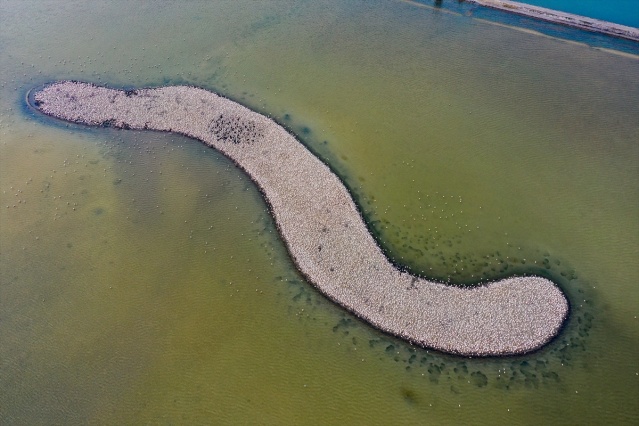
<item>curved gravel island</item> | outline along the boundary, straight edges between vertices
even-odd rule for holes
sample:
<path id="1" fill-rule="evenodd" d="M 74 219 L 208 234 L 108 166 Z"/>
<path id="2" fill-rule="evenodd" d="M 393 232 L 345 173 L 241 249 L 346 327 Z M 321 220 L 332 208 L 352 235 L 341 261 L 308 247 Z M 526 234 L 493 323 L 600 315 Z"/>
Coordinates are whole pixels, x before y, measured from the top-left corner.
<path id="1" fill-rule="evenodd" d="M 336 175 L 285 129 L 272 120 L 228 99 L 198 88 L 181 86 L 122 91 L 80 82 L 61 81 L 46 86 L 29 95 L 32 105 L 45 114 L 69 121 L 94 126 L 110 126 L 125 129 L 145 129 L 179 133 L 198 140 L 218 150 L 231 159 L 252 178 L 267 200 L 280 233 L 298 269 L 326 296 L 377 328 L 421 346 L 466 356 L 488 356 L 521 354 L 536 350 L 551 340 L 559 331 L 568 314 L 569 305 L 562 291 L 549 280 L 538 277 L 514 277 L 468 289 L 449 286 L 423 279 L 397 269 L 385 256 L 368 230 L 349 192 Z"/>

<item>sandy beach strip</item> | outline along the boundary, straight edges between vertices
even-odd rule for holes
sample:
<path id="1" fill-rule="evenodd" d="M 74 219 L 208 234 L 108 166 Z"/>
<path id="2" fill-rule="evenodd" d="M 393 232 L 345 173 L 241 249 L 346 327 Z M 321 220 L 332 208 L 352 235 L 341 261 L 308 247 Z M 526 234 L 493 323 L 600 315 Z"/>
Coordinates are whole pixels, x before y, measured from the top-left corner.
<path id="1" fill-rule="evenodd" d="M 614 23 L 559 11 L 508 0 L 468 0 L 469 2 L 488 7 L 554 23 L 581 29 L 639 42 L 639 29 Z"/>
<path id="2" fill-rule="evenodd" d="M 466 356 L 493 356 L 521 354 L 536 350 L 548 342 L 560 331 L 569 311 L 568 300 L 552 281 L 536 276 L 514 277 L 466 289 L 426 280 L 399 270 L 388 260 L 368 230 L 348 190 L 334 173 L 291 134 L 276 122 L 233 101 L 197 87 L 178 86 L 122 91 L 80 82 L 62 81 L 46 85 L 30 95 L 31 105 L 46 114 L 60 119 L 92 126 L 108 126 L 124 129 L 144 129 L 179 133 L 198 140 L 223 153 L 250 176 L 265 197 L 280 233 L 296 266 L 307 280 L 333 301 L 379 329 L 424 347 Z"/>

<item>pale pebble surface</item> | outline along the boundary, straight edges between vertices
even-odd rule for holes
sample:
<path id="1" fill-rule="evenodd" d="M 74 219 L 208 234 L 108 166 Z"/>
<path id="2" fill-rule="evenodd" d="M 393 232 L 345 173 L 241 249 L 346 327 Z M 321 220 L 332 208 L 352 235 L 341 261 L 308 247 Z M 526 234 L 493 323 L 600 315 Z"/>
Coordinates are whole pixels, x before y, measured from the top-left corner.
<path id="1" fill-rule="evenodd" d="M 445 285 L 420 278 L 399 270 L 387 259 L 369 232 L 349 192 L 336 175 L 285 129 L 272 120 L 228 99 L 199 88 L 182 86 L 122 91 L 80 82 L 62 81 L 45 86 L 33 94 L 33 105 L 45 114 L 69 121 L 88 125 L 176 132 L 199 140 L 229 157 L 255 181 L 269 204 L 280 233 L 297 267 L 313 285 L 334 301 L 379 329 L 425 347 L 467 356 L 482 356 L 520 354 L 536 350 L 551 340 L 559 331 L 568 314 L 568 302 L 561 290 L 549 280 L 538 277 L 514 277 L 467 289 Z"/>

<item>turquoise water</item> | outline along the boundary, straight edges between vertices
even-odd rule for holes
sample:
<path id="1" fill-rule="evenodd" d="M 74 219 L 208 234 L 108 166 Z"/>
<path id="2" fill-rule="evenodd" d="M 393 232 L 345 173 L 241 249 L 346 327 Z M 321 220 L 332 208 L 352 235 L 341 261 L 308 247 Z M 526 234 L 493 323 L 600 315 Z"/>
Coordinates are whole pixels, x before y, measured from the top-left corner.
<path id="1" fill-rule="evenodd" d="M 628 26 L 639 28 L 639 0 L 608 0 L 604 1 L 598 0 L 519 0 L 520 2 L 579 15 L 598 19 Z"/>

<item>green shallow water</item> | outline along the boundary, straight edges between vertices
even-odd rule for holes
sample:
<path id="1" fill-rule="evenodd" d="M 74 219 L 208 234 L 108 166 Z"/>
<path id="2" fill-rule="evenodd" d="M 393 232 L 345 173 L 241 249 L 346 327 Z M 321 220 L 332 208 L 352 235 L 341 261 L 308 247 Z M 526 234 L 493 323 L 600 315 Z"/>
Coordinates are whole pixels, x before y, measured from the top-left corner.
<path id="1" fill-rule="evenodd" d="M 0 16 L 0 387 L 0 417 L 5 424 L 219 423 L 316 424 L 461 423 L 634 424 L 639 416 L 638 329 L 639 177 L 637 58 L 472 19 L 463 5 L 437 9 L 402 2 L 168 3 L 161 8 L 150 5 L 3 1 Z M 255 186 L 225 158 L 195 142 L 173 135 L 80 128 L 35 115 L 24 107 L 24 94 L 34 85 L 66 77 L 130 87 L 188 83 L 215 90 L 274 117 L 295 132 L 343 178 L 362 207 L 372 229 L 393 259 L 424 275 L 461 284 L 517 273 L 542 273 L 558 281 L 570 296 L 573 316 L 559 338 L 542 351 L 523 357 L 481 360 L 452 357 L 412 347 L 378 333 L 323 298 L 296 273 Z"/>

